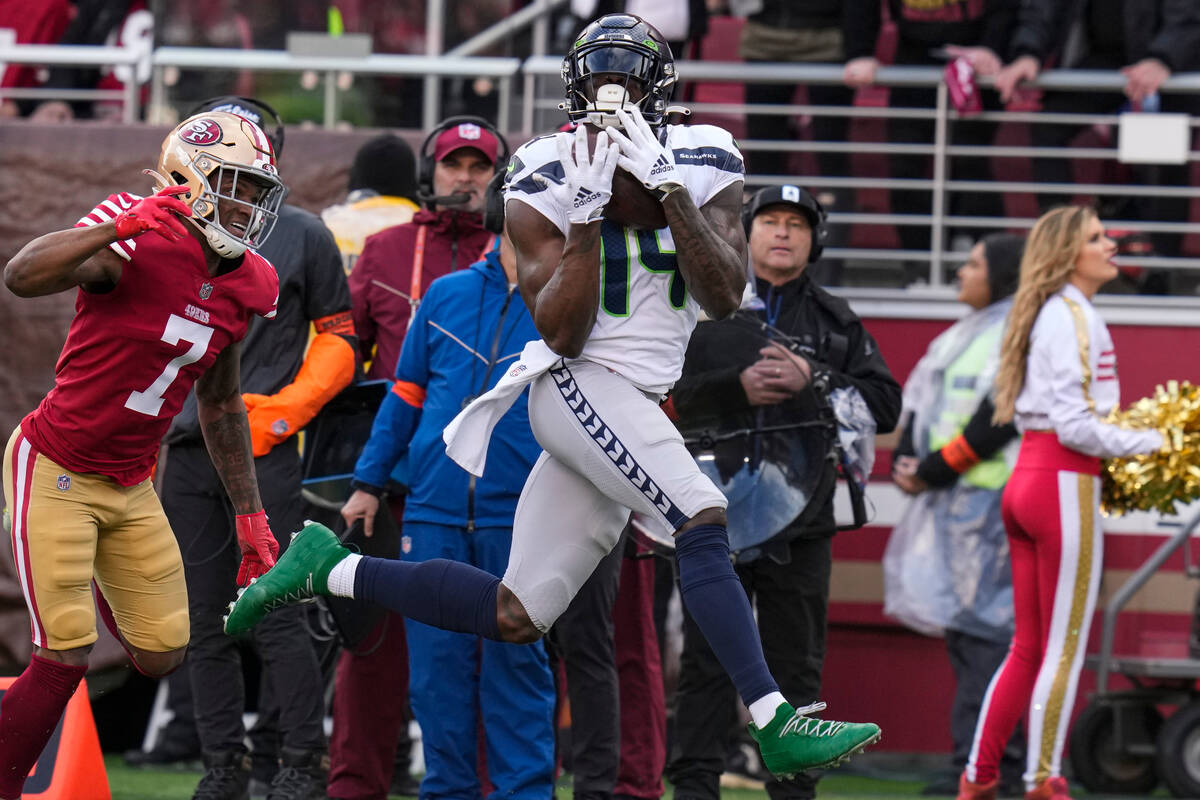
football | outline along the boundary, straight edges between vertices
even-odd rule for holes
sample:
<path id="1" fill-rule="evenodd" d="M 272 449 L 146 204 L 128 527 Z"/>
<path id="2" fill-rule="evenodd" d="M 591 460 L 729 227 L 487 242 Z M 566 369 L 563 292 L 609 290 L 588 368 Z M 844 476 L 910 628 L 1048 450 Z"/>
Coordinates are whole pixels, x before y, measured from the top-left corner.
<path id="1" fill-rule="evenodd" d="M 613 176 L 612 196 L 605 209 L 604 218 L 624 226 L 638 229 L 655 230 L 668 226 L 662 205 L 649 190 L 628 172 L 618 167 Z M 589 125 L 587 129 L 589 150 L 594 155 L 598 130 Z"/>
<path id="2" fill-rule="evenodd" d="M 613 178 L 613 194 L 605 209 L 604 217 L 627 227 L 653 230 L 666 227 L 667 223 L 663 207 L 656 197 L 628 172 L 618 167 Z"/>

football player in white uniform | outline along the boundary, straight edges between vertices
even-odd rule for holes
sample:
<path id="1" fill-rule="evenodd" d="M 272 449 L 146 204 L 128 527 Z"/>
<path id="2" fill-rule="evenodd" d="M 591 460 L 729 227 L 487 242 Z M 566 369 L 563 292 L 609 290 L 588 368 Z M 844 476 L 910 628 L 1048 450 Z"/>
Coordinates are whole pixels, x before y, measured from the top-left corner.
<path id="1" fill-rule="evenodd" d="M 781 777 L 838 763 L 880 737 L 875 724 L 834 722 L 813 718 L 823 702 L 797 710 L 785 701 L 766 665 L 749 603 L 730 562 L 723 495 L 697 466 L 658 403 L 681 374 L 684 353 L 700 309 L 717 319 L 737 310 L 746 282 L 745 237 L 740 220 L 743 162 L 730 134 L 718 127 L 666 125 L 675 73 L 669 46 L 654 28 L 633 15 L 613 14 L 587 25 L 564 60 L 565 107 L 577 128 L 532 140 L 517 150 L 509 164 L 505 196 L 506 229 L 516 250 L 520 289 L 542 339 L 531 343 L 497 386 L 470 405 L 445 431 L 449 455 L 473 473 L 482 475 L 490 429 L 525 385 L 530 385 L 529 421 L 544 451 L 528 478 L 516 514 L 510 560 L 502 581 L 455 561 L 412 564 L 351 555 L 326 528 L 312 523 L 299 533 L 277 567 L 245 592 L 227 617 L 227 632 L 246 630 L 271 609 L 317 592 L 368 599 L 425 623 L 511 642 L 534 642 L 551 627 L 604 555 L 615 545 L 632 508 L 674 531 L 682 597 L 754 717 L 751 726 L 768 768 Z"/>

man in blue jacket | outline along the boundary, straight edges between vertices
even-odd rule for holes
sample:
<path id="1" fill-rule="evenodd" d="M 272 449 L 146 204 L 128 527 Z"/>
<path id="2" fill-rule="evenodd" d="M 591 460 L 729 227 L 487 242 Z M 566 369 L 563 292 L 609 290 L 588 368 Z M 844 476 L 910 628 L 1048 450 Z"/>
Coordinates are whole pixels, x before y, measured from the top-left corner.
<path id="1" fill-rule="evenodd" d="M 504 234 L 498 247 L 471 268 L 436 279 L 421 304 L 403 345 L 394 384 L 376 416 L 372 432 L 355 468 L 354 492 L 342 512 L 349 525 L 361 521 L 369 537 L 381 493 L 398 461 L 407 456 L 410 480 L 403 520 L 402 559 L 410 561 L 451 558 L 502 576 L 508 560 L 514 515 L 524 482 L 541 451 L 531 431 L 524 397 L 515 404 L 497 425 L 487 469 L 481 479 L 471 476 L 447 457 L 441 431 L 470 400 L 491 388 L 538 334 L 516 287 L 516 263 L 510 239 Z M 553 713 L 555 694 L 543 644 L 515 645 L 447 631 L 409 620 L 406 624 L 410 661 L 410 699 L 422 731 L 426 769 L 421 796 L 479 798 L 481 791 L 476 769 L 477 737 L 480 721 L 486 738 L 488 778 L 495 788 L 494 796 L 522 800 L 543 800 L 552 794 L 554 775 Z"/>

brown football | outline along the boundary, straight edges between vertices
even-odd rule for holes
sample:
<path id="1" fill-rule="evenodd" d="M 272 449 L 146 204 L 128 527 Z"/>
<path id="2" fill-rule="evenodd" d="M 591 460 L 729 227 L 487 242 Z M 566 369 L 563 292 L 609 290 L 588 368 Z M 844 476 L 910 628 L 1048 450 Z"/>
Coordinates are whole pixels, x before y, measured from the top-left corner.
<path id="1" fill-rule="evenodd" d="M 627 227 L 639 229 L 658 229 L 668 226 L 662 204 L 639 181 L 626 171 L 618 167 L 613 177 L 613 194 L 605 209 L 604 217 Z"/>
<path id="2" fill-rule="evenodd" d="M 653 230 L 667 227 L 667 221 L 661 203 L 639 181 L 626 171 L 618 167 L 613 177 L 612 196 L 605 209 L 604 217 L 627 227 Z M 590 152 L 594 154 L 598 130 L 588 124 L 587 129 Z"/>

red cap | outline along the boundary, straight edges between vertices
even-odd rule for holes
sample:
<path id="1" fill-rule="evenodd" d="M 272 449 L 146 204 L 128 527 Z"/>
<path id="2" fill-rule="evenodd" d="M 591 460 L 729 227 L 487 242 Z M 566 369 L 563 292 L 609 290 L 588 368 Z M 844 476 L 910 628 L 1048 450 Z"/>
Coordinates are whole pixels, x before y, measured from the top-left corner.
<path id="1" fill-rule="evenodd" d="M 481 152 L 490 163 L 495 164 L 499 146 L 497 138 L 488 130 L 474 123 L 466 122 L 454 126 L 442 132 L 436 139 L 433 154 L 434 161 L 440 161 L 456 150 L 466 147 L 473 148 Z"/>

